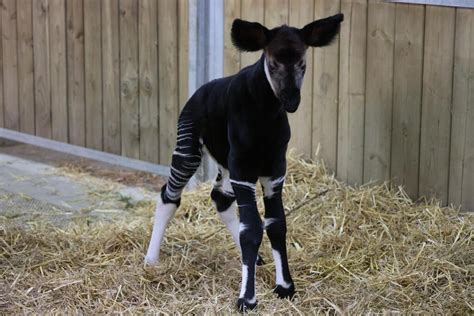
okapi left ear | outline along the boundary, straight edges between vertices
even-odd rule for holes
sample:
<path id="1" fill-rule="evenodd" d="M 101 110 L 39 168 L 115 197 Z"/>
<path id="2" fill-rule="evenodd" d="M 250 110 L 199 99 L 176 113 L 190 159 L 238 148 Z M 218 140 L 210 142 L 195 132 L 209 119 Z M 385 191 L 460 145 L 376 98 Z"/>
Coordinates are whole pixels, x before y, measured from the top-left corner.
<path id="1" fill-rule="evenodd" d="M 305 44 L 309 46 L 315 47 L 319 47 L 329 45 L 334 39 L 340 29 L 340 24 L 344 18 L 344 14 L 338 14 L 333 16 L 315 21 L 303 27 L 300 31 L 303 37 Z"/>
<path id="2" fill-rule="evenodd" d="M 231 30 L 231 38 L 234 45 L 237 48 L 241 51 L 254 52 L 263 49 L 267 45 L 270 31 L 264 26 L 257 22 L 250 22 L 239 19 L 234 19 Z"/>

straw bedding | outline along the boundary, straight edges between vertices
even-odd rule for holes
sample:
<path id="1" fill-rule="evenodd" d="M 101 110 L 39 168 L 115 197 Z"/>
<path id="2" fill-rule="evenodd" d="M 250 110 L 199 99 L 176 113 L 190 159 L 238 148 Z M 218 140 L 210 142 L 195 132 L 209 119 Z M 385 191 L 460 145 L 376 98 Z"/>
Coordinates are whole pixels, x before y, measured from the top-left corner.
<path id="1" fill-rule="evenodd" d="M 349 314 L 399 312 L 406 313 L 465 314 L 472 313 L 474 308 L 473 270 L 474 266 L 473 237 L 474 217 L 449 208 L 441 208 L 434 202 L 411 202 L 400 188 L 390 189 L 385 185 L 352 188 L 338 182 L 327 172 L 322 164 L 305 162 L 292 156 L 289 160 L 289 169 L 284 191 L 287 215 L 290 265 L 298 292 L 293 301 L 277 299 L 272 292 L 274 269 L 268 238 L 264 238 L 260 252 L 267 264 L 257 268 L 258 313 L 310 313 Z M 140 312 L 188 313 L 194 314 L 235 312 L 234 306 L 239 291 L 240 267 L 238 252 L 224 226 L 218 219 L 209 197 L 209 186 L 205 185 L 198 189 L 185 193 L 181 207 L 168 229 L 158 267 L 144 268 L 142 263 L 151 228 L 154 202 L 142 203 L 129 209 L 122 221 L 73 223 L 70 227 L 61 229 L 46 223 L 37 223 L 21 227 L 3 218 L 0 230 L 0 313 L 29 313 L 79 312 L 87 314 L 117 312 L 133 313 Z"/>

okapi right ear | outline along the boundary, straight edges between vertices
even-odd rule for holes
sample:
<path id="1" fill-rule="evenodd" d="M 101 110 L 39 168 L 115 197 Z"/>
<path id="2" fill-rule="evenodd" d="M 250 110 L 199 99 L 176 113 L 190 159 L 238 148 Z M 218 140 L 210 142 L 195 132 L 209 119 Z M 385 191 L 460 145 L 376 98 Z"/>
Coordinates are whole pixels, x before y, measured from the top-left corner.
<path id="1" fill-rule="evenodd" d="M 235 47 L 241 51 L 254 52 L 262 49 L 268 44 L 269 30 L 259 23 L 255 22 L 250 22 L 239 19 L 235 19 L 232 25 L 231 32 L 231 38 L 233 43 Z"/>

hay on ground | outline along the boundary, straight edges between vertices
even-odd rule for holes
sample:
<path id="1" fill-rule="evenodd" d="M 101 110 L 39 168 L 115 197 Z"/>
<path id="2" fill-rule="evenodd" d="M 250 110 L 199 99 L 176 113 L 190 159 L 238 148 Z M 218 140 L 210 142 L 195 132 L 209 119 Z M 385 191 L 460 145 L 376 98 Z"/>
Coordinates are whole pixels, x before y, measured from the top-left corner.
<path id="1" fill-rule="evenodd" d="M 385 185 L 352 188 L 342 184 L 326 172 L 323 165 L 309 163 L 290 156 L 288 174 L 284 192 L 287 216 L 289 258 L 297 293 L 293 301 L 277 299 L 272 292 L 274 281 L 274 267 L 268 240 L 264 239 L 260 252 L 267 264 L 257 268 L 258 313 L 303 313 L 324 312 L 335 313 L 426 312 L 436 314 L 469 314 L 474 310 L 473 283 L 474 252 L 472 243 L 474 222 L 473 214 L 463 214 L 452 208 L 441 208 L 435 201 L 413 203 L 401 189 L 390 189 Z M 205 185 L 194 191 L 185 193 L 181 207 L 170 226 L 162 249 L 160 266 L 153 268 L 143 268 L 143 259 L 151 230 L 154 202 L 144 203 L 130 211 L 124 221 L 113 223 L 75 224 L 67 229 L 56 228 L 46 223 L 39 223 L 23 229 L 3 218 L 0 235 L 0 313 L 79 312 L 89 314 L 115 312 L 213 313 L 234 312 L 240 284 L 240 267 L 239 254 L 230 236 L 218 218 L 209 197 L 209 186 Z"/>

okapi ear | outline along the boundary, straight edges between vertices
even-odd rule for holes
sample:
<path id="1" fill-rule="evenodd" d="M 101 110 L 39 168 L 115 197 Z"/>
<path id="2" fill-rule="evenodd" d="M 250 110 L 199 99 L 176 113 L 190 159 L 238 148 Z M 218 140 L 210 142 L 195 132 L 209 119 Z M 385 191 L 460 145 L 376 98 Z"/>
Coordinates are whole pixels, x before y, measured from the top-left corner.
<path id="1" fill-rule="evenodd" d="M 333 16 L 323 19 L 318 20 L 306 25 L 300 31 L 307 46 L 318 47 L 329 45 L 334 39 L 340 29 L 340 24 L 344 18 L 344 14 L 338 14 Z"/>
<path id="2" fill-rule="evenodd" d="M 254 52 L 262 49 L 268 44 L 269 30 L 259 23 L 255 22 L 249 22 L 239 19 L 234 19 L 231 30 L 231 38 L 233 43 L 235 47 L 241 51 Z"/>

